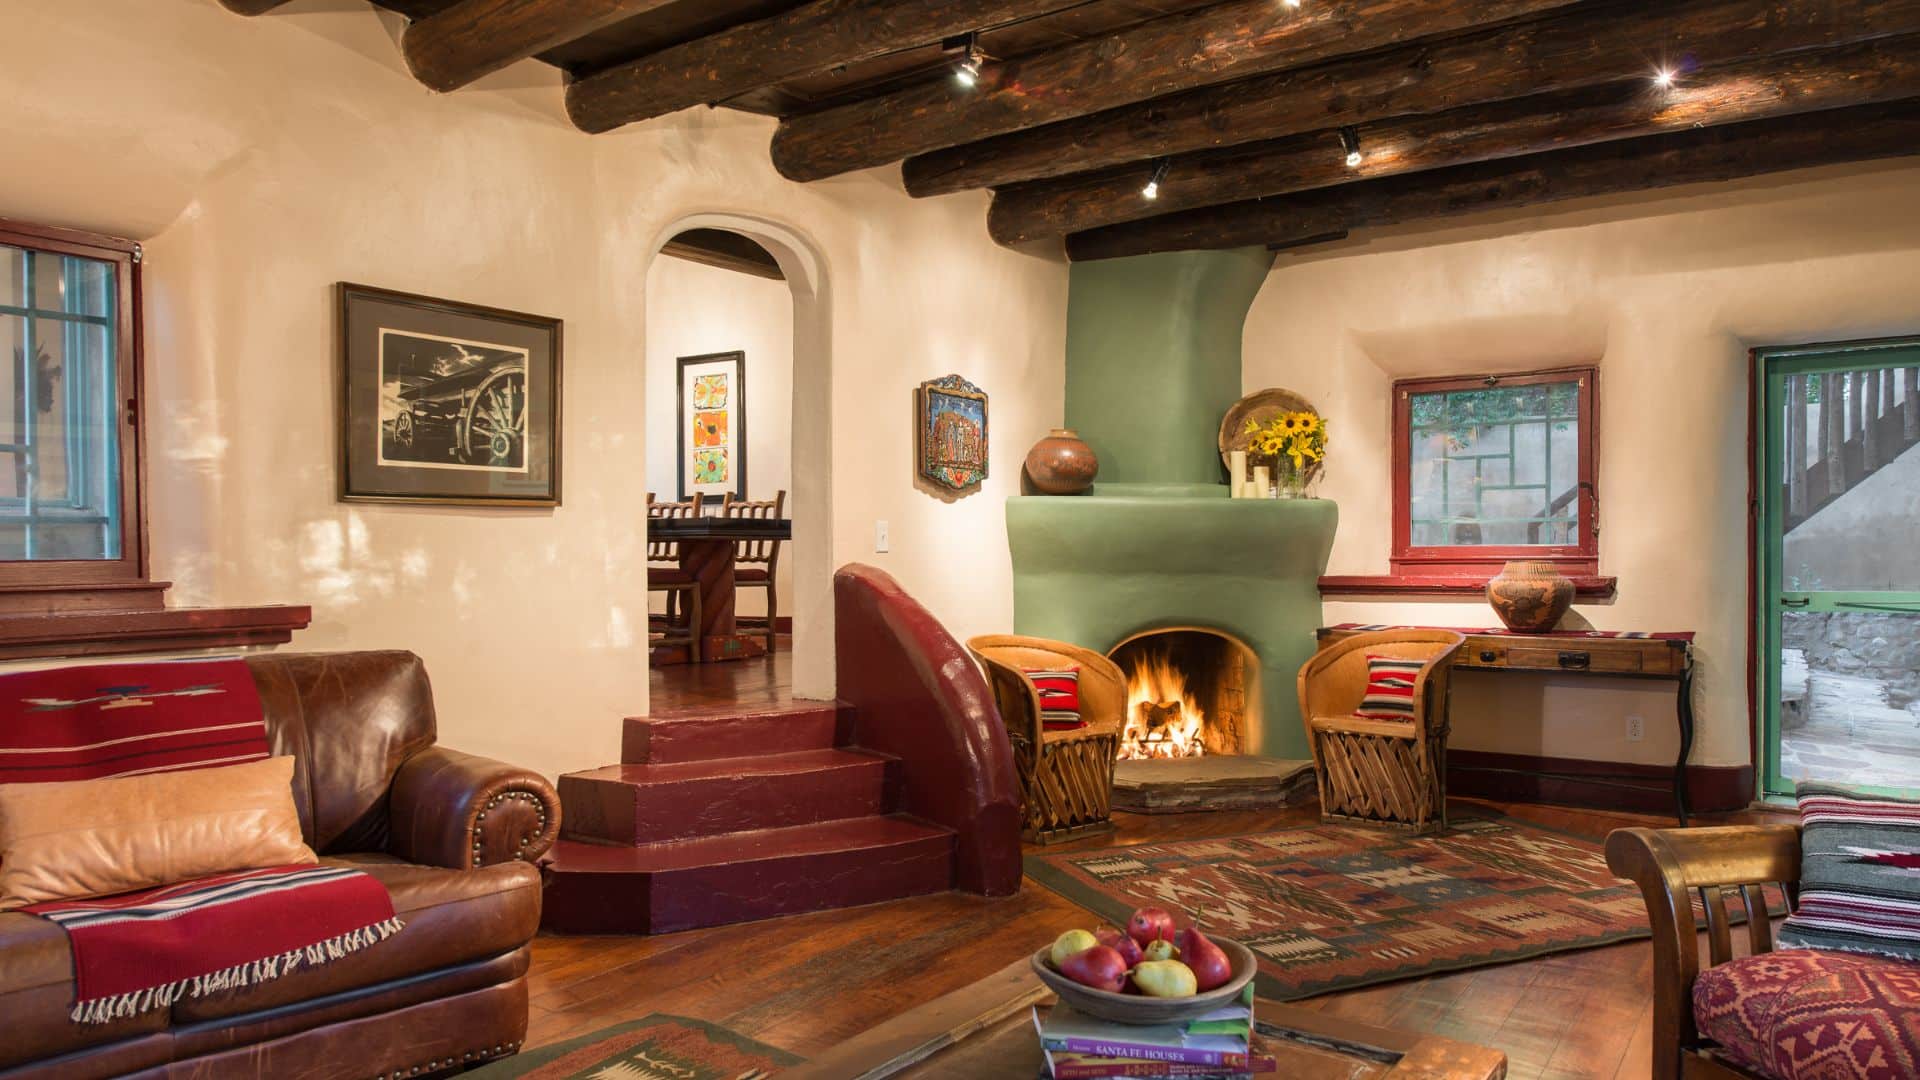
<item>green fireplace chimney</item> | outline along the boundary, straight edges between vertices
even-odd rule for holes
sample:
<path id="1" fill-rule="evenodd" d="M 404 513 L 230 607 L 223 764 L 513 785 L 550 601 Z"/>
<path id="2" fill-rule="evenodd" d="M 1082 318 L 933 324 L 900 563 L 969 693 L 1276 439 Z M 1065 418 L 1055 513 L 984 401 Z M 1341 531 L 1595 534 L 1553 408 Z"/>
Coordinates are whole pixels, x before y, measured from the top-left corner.
<path id="1" fill-rule="evenodd" d="M 1065 420 L 1099 455 L 1101 483 L 1216 484 L 1224 481 L 1215 441 L 1220 419 L 1242 393 L 1242 335 L 1247 312 L 1273 261 L 1273 253 L 1257 247 L 1222 251 L 1181 252 L 1075 263 L 1071 266 L 1066 355 Z"/>

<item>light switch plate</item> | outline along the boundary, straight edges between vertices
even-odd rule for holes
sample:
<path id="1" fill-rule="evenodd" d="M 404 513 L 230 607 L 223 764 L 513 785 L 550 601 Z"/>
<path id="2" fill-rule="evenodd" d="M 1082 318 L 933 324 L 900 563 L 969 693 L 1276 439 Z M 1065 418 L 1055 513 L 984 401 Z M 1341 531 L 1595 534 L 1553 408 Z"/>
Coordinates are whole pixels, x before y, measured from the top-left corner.
<path id="1" fill-rule="evenodd" d="M 889 525 L 886 520 L 880 519 L 875 522 L 874 547 L 875 553 L 887 553 L 889 549 Z"/>

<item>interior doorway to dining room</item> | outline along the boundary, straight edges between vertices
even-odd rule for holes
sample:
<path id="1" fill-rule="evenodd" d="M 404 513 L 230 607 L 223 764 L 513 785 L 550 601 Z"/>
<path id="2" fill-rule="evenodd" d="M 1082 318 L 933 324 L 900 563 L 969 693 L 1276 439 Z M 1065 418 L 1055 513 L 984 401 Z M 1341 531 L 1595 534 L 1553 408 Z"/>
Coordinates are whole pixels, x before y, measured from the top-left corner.
<path id="1" fill-rule="evenodd" d="M 807 524 L 825 522 L 825 432 L 796 431 L 796 320 L 807 316 L 815 282 L 796 282 L 773 245 L 734 229 L 695 223 L 672 233 L 650 265 L 646 285 L 646 482 L 652 521 L 666 517 L 792 522 L 793 537 L 707 541 L 704 549 L 655 539 L 648 544 L 650 645 L 657 672 L 685 663 L 703 670 L 676 674 L 666 686 L 735 683 L 745 672 L 734 665 L 761 665 L 780 674 L 776 684 L 798 683 L 812 694 L 831 695 L 830 630 L 821 635 L 820 597 L 831 603 L 829 565 L 812 548 L 826 541 Z M 703 587 L 700 559 L 731 552 L 732 588 Z M 796 483 L 797 463 L 807 456 L 801 441 L 820 434 L 818 464 Z M 755 672 L 755 683 L 766 685 L 765 672 Z M 716 609 L 731 608 L 716 624 Z M 695 635 L 696 618 L 707 632 Z"/>

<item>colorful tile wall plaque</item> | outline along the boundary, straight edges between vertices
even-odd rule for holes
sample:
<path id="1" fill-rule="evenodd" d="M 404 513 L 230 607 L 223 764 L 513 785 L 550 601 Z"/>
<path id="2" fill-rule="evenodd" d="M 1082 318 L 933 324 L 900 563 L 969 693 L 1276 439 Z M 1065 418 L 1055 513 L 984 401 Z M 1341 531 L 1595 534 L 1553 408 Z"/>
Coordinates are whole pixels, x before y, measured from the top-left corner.
<path id="1" fill-rule="evenodd" d="M 678 358 L 678 417 L 679 499 L 683 502 L 699 492 L 716 499 L 732 492 L 737 498 L 746 498 L 746 418 L 744 396 L 744 353 L 737 351 Z"/>
<path id="2" fill-rule="evenodd" d="M 956 373 L 922 383 L 916 390 L 916 461 L 918 474 L 931 482 L 958 492 L 975 488 L 988 474 L 988 395 Z"/>

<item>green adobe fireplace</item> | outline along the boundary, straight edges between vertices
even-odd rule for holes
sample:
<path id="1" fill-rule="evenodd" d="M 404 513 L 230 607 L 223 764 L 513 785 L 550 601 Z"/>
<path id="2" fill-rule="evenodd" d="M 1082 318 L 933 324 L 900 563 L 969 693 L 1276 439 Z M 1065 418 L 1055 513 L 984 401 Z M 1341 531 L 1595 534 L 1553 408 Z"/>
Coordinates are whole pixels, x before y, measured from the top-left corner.
<path id="1" fill-rule="evenodd" d="M 1161 630 L 1197 629 L 1231 637 L 1258 657 L 1247 692 L 1253 720 L 1243 752 L 1276 758 L 1308 757 L 1294 686 L 1298 669 L 1314 652 L 1321 611 L 1317 580 L 1325 570 L 1337 521 L 1337 506 L 1326 500 L 1230 500 L 1215 441 L 1220 418 L 1242 393 L 1241 338 L 1245 316 L 1271 264 L 1272 254 L 1258 248 L 1219 252 L 1184 252 L 1077 263 L 1070 270 L 1066 419 L 1100 457 L 1100 478 L 1092 492 L 1072 497 L 1019 496 L 1008 500 L 1007 521 L 1013 567 L 1016 631 L 1108 652 L 1132 637 Z"/>

